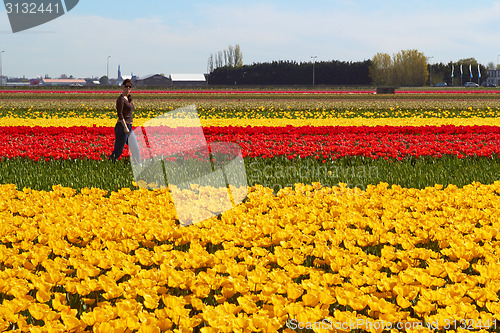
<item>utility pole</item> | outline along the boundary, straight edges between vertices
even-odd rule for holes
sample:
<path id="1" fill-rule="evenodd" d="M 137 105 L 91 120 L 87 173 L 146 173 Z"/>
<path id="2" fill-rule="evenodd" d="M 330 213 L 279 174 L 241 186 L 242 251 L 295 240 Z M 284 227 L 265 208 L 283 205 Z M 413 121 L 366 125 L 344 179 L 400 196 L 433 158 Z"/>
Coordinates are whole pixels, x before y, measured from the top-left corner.
<path id="1" fill-rule="evenodd" d="M 430 74 L 429 83 L 430 87 L 432 87 L 432 67 L 430 63 L 429 64 L 429 76 Z M 427 60 L 429 60 L 435 57 L 433 56 L 429 57 L 426 57 Z"/>
<path id="2" fill-rule="evenodd" d="M 110 82 L 109 77 L 109 58 L 112 56 L 108 56 L 107 59 L 107 74 L 108 86 Z"/>
<path id="3" fill-rule="evenodd" d="M 496 83 L 497 85 L 500 84 L 499 74 L 498 73 L 500 72 L 499 69 L 499 59 L 500 55 L 497 55 L 497 62 L 495 70 L 495 77 L 497 82 Z"/>
<path id="4" fill-rule="evenodd" d="M 311 57 L 313 60 L 313 69 L 312 84 L 314 88 L 315 85 L 315 58 L 316 60 L 317 56 L 311 56 Z"/>
<path id="5" fill-rule="evenodd" d="M 453 88 L 454 84 L 454 64 L 452 63 L 451 79 L 451 85 Z"/>
<path id="6" fill-rule="evenodd" d="M 5 51 L 2 50 L 0 53 L 0 86 L 3 86 L 3 76 L 2 69 L 3 71 L 2 66 L 2 55 Z"/>

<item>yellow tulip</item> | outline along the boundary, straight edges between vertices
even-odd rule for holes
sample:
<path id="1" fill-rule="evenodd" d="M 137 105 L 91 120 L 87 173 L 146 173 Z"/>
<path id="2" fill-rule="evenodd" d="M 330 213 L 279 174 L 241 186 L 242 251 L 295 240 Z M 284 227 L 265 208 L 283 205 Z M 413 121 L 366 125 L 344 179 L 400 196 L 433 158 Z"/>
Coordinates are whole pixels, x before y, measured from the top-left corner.
<path id="1" fill-rule="evenodd" d="M 32 303 L 28 308 L 28 310 L 33 317 L 37 320 L 40 320 L 47 316 L 47 315 L 51 310 L 49 306 L 45 304 L 36 303 Z"/>
<path id="2" fill-rule="evenodd" d="M 287 296 L 288 298 L 294 300 L 298 298 L 302 295 L 304 291 L 302 287 L 292 282 L 291 282 L 286 286 Z"/>
<path id="3" fill-rule="evenodd" d="M 247 314 L 252 314 L 258 311 L 258 308 L 254 301 L 252 300 L 248 297 L 244 296 L 241 296 L 237 298 L 238 303 L 241 307 Z"/>
<path id="4" fill-rule="evenodd" d="M 302 300 L 305 306 L 315 307 L 319 302 L 320 300 L 318 296 L 312 293 L 307 293 L 302 296 Z"/>
<path id="5" fill-rule="evenodd" d="M 65 326 L 65 330 L 71 331 L 75 330 L 81 327 L 81 323 L 79 319 L 76 318 L 77 311 L 76 309 L 72 309 L 69 311 L 63 311 L 61 314 L 61 318 Z"/>
<path id="6" fill-rule="evenodd" d="M 336 301 L 333 291 L 331 292 L 326 291 L 322 291 L 319 295 L 319 300 L 321 304 L 328 305 L 334 304 Z"/>
<path id="7" fill-rule="evenodd" d="M 158 321 L 158 325 L 159 329 L 163 332 L 170 330 L 173 324 L 171 320 L 167 318 L 160 318 Z"/>
<path id="8" fill-rule="evenodd" d="M 36 294 L 36 298 L 38 302 L 43 303 L 47 302 L 51 299 L 52 293 L 44 291 L 45 290 L 38 290 Z"/>
<path id="9" fill-rule="evenodd" d="M 141 325 L 141 326 L 138 331 L 138 332 L 143 333 L 157 333 L 161 332 L 160 328 L 158 326 L 152 325 Z"/>
<path id="10" fill-rule="evenodd" d="M 428 301 L 420 299 L 418 302 L 413 308 L 417 313 L 422 314 L 427 314 L 435 310 L 437 305 Z"/>
<path id="11" fill-rule="evenodd" d="M 94 320 L 97 323 L 106 323 L 115 318 L 116 318 L 116 315 L 113 310 L 109 308 L 97 307 L 93 310 Z"/>
<path id="12" fill-rule="evenodd" d="M 235 327 L 235 330 L 240 330 L 244 331 L 248 330 L 250 325 L 252 324 L 251 321 L 251 320 L 246 314 L 242 313 L 238 313 L 238 314 L 234 320 L 233 322 Z"/>
<path id="13" fill-rule="evenodd" d="M 144 295 L 143 293 L 144 301 L 144 306 L 149 309 L 156 309 L 158 306 L 160 300 L 160 296 L 158 294 L 146 293 Z"/>
<path id="14" fill-rule="evenodd" d="M 396 299 L 397 300 L 397 304 L 402 308 L 405 309 L 411 306 L 413 304 L 410 302 L 402 296 L 398 295 Z"/>

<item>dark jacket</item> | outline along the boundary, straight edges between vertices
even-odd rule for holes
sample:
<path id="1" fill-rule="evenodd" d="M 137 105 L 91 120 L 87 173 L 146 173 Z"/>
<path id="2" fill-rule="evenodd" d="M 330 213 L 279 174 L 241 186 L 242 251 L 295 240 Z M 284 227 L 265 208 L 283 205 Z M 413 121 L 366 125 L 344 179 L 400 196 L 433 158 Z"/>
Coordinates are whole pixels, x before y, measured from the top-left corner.
<path id="1" fill-rule="evenodd" d="M 126 123 L 130 123 L 130 125 L 133 121 L 133 113 L 134 107 L 133 102 L 128 102 L 124 97 L 122 93 L 117 99 L 116 102 L 116 107 L 118 116 L 118 120 L 121 121 L 125 118 Z"/>

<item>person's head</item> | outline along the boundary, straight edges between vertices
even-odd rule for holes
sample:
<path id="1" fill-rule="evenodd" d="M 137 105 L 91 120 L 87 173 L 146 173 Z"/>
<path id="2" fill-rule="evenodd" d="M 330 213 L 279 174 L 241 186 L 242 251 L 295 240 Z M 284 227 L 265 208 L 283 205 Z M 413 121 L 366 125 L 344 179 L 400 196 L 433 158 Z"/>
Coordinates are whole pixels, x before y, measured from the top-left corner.
<path id="1" fill-rule="evenodd" d="M 130 79 L 125 79 L 122 84 L 123 93 L 125 96 L 129 95 L 132 88 L 133 87 L 132 82 Z"/>

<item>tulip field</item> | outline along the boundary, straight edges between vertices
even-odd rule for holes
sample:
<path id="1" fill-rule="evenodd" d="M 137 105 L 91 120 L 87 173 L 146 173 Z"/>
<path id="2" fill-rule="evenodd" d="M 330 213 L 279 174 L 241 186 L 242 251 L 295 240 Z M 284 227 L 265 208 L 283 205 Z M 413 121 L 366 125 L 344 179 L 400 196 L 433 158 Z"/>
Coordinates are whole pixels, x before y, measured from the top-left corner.
<path id="1" fill-rule="evenodd" d="M 115 105 L 118 90 L 6 90 L 0 92 L 0 331 L 35 332 L 313 332 L 500 332 L 500 90 L 409 90 L 381 96 L 368 89 L 357 91 L 342 90 L 308 91 L 277 90 L 133 91 L 135 128 L 167 112 L 195 104 L 207 143 L 230 142 L 240 146 L 248 183 L 248 195 L 242 203 L 211 218 L 186 227 L 180 224 L 168 187 L 149 190 L 136 186 L 127 149 L 116 163 L 107 160 L 114 145 Z"/>

